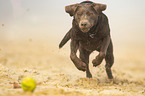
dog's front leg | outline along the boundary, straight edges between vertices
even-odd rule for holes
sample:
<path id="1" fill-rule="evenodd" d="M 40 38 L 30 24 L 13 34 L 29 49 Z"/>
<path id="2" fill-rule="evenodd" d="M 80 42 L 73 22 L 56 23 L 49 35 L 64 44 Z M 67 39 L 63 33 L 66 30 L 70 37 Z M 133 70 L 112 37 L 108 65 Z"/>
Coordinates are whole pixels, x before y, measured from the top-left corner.
<path id="1" fill-rule="evenodd" d="M 110 43 L 110 36 L 108 36 L 110 35 L 106 36 L 103 40 L 100 51 L 98 56 L 95 57 L 97 58 L 92 61 L 94 67 L 95 67 L 101 64 L 102 61 L 106 55 L 107 49 Z"/>
<path id="2" fill-rule="evenodd" d="M 72 40 L 71 43 L 71 47 L 70 45 L 71 49 L 71 52 L 70 57 L 73 62 L 77 68 L 78 69 L 82 71 L 86 71 L 87 67 L 86 64 L 79 59 L 76 54 L 77 51 L 79 46 L 79 42 L 75 40 Z"/>

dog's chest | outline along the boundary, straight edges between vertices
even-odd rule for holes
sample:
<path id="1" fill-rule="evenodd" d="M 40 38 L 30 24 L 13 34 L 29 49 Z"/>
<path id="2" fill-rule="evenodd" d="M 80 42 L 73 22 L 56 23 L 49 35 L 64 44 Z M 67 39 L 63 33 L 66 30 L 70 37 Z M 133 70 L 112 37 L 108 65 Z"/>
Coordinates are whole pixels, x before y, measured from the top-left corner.
<path id="1" fill-rule="evenodd" d="M 99 38 L 96 36 L 93 38 L 92 38 L 88 36 L 84 37 L 86 36 L 83 37 L 82 35 L 79 41 L 79 44 L 84 48 L 89 51 L 99 50 L 103 40 Z"/>

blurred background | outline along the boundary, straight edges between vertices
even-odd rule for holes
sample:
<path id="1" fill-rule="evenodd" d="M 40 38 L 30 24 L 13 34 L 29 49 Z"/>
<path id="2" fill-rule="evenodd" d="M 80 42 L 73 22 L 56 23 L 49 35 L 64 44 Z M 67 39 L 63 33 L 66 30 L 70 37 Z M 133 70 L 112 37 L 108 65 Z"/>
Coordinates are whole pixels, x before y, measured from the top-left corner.
<path id="1" fill-rule="evenodd" d="M 12 90 L 12 86 L 13 82 L 20 82 L 23 77 L 28 76 L 33 77 L 43 85 L 38 86 L 38 88 L 33 95 L 38 93 L 43 95 L 50 95 L 49 87 L 68 90 L 71 89 L 76 90 L 76 88 L 84 92 L 89 93 L 93 90 L 91 95 L 95 94 L 103 96 L 109 96 L 104 94 L 111 92 L 116 96 L 145 96 L 145 58 L 145 0 L 91 0 L 95 2 L 107 4 L 107 8 L 104 12 L 109 19 L 109 23 L 111 31 L 111 36 L 113 43 L 115 62 L 112 68 L 113 74 L 115 78 L 115 84 L 108 84 L 107 78 L 105 70 L 105 59 L 102 64 L 96 68 L 93 66 L 91 61 L 97 56 L 98 52 L 93 52 L 90 57 L 90 70 L 93 76 L 93 79 L 87 80 L 85 77 L 85 73 L 78 70 L 70 60 L 70 48 L 68 43 L 61 49 L 58 48 L 59 43 L 71 27 L 73 17 L 70 17 L 65 11 L 65 6 L 73 4 L 82 2 L 84 0 L 0 0 L 0 83 L 0 96 L 10 96 L 10 94 L 15 94 L 13 96 L 21 96 L 25 93 L 18 92 L 21 90 Z M 96 80 L 105 84 L 97 86 Z M 41 94 L 41 89 L 45 93 Z M 65 92 L 61 91 L 60 90 L 60 94 Z M 52 91 L 56 94 L 57 91 Z M 99 93 L 96 92 L 96 88 Z M 73 96 L 79 96 L 77 95 L 72 95 Z"/>
<path id="2" fill-rule="evenodd" d="M 30 39 L 35 40 L 35 39 L 45 41 L 55 41 L 59 42 L 63 37 L 67 31 L 71 28 L 72 17 L 68 16 L 70 15 L 66 13 L 64 9 L 66 5 L 83 2 L 82 1 L 84 0 L 0 0 L 0 39 L 1 41 L 10 40 L 26 40 Z M 131 43 L 135 44 L 142 43 L 140 44 L 145 44 L 145 37 L 144 39 L 145 33 L 145 5 L 144 7 L 145 1 L 143 0 L 92 0 L 94 2 L 102 3 L 107 4 L 107 8 L 104 12 L 108 17 L 111 30 L 111 34 L 114 44 L 125 43 L 131 44 Z"/>

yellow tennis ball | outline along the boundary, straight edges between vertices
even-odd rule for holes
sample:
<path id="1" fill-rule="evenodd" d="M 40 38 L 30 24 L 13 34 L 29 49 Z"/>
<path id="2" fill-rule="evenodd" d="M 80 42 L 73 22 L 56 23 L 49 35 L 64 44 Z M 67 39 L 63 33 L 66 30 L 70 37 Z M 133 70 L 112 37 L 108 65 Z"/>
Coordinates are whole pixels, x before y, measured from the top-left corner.
<path id="1" fill-rule="evenodd" d="M 24 91 L 34 91 L 36 87 L 36 82 L 33 78 L 29 77 L 27 77 L 23 79 L 21 83 L 21 86 Z"/>

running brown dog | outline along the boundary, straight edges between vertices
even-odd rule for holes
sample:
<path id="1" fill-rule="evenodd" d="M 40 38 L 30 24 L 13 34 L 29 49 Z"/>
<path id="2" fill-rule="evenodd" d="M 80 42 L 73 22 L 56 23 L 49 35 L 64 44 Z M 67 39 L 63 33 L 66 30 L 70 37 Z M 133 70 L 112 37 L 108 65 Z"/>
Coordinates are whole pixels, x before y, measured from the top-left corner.
<path id="1" fill-rule="evenodd" d="M 95 67 L 101 64 L 102 61 L 105 57 L 106 64 L 105 66 L 107 74 L 109 79 L 113 79 L 111 68 L 114 62 L 113 50 L 112 41 L 110 35 L 110 30 L 108 22 L 108 19 L 106 15 L 101 12 L 106 9 L 106 5 L 104 4 L 94 3 L 90 1 L 84 1 L 84 2 L 77 4 L 70 5 L 65 7 L 65 11 L 71 15 L 69 16 L 73 16 L 72 28 L 67 33 L 59 45 L 59 49 L 60 48 L 70 39 L 71 39 L 71 43 L 70 48 L 71 46 L 71 52 L 70 57 L 73 62 L 77 68 L 78 69 L 82 71 L 86 71 L 86 77 L 91 78 L 92 76 L 89 69 L 89 55 L 95 50 L 99 52 L 98 56 L 92 61 L 94 67 Z M 76 53 L 79 48 L 80 55 L 79 58 L 77 57 Z"/>

